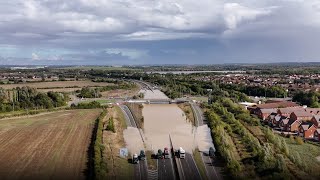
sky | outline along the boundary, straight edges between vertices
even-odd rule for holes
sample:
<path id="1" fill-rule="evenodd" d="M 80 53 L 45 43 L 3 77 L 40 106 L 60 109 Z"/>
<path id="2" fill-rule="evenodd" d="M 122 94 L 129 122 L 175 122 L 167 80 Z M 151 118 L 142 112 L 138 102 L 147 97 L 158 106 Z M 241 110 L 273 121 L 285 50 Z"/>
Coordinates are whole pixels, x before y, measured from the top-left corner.
<path id="1" fill-rule="evenodd" d="M 320 62 L 320 0 L 195 0 L 55 0 L 0 0 L 0 65 L 131 65 L 154 64 L 213 64 L 236 63 L 301 62 Z"/>

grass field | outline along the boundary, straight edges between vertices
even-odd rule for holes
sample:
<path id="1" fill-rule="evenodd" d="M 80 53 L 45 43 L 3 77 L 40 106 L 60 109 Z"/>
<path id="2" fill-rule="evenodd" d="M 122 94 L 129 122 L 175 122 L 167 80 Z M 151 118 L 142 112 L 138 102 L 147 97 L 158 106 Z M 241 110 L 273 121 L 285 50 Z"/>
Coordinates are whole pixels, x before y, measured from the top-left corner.
<path id="1" fill-rule="evenodd" d="M 319 177 L 320 175 L 320 163 L 317 159 L 320 155 L 320 147 L 312 144 L 306 143 L 300 145 L 288 138 L 285 138 L 286 141 L 288 145 L 289 151 L 289 153 L 298 153 L 301 159 L 304 163 L 308 172 L 309 173 L 313 174 L 315 177 Z"/>
<path id="2" fill-rule="evenodd" d="M 77 110 L 61 111 L 26 117 L 22 117 L 10 119 L 0 120 L 0 179 L 85 179 L 87 166 L 88 156 L 87 152 L 90 142 L 95 119 L 98 117 L 101 111 L 102 110 Z"/>
<path id="3" fill-rule="evenodd" d="M 65 92 L 65 91 L 69 92 L 73 90 L 74 91 L 83 87 L 88 86 L 92 86 L 96 87 L 101 86 L 106 86 L 111 85 L 110 83 L 102 82 L 94 82 L 87 80 L 89 81 L 64 81 L 44 82 L 27 83 L 19 84 L 8 84 L 0 85 L 0 87 L 4 88 L 5 89 L 11 89 L 13 88 L 27 86 L 32 87 L 37 89 L 41 89 L 41 91 L 46 91 L 44 92 L 50 91 L 54 91 Z"/>
<path id="4" fill-rule="evenodd" d="M 120 157 L 119 154 L 120 148 L 125 148 L 126 145 L 124 139 L 123 135 L 123 131 L 126 127 L 126 124 L 124 116 L 121 110 L 118 106 L 115 106 L 111 108 L 108 108 L 108 113 L 105 119 L 106 122 L 109 118 L 113 118 L 115 127 L 115 134 L 111 131 L 104 131 L 103 135 L 104 141 L 104 145 L 106 148 L 104 153 L 105 153 L 104 157 L 106 158 L 107 166 L 107 178 L 105 179 L 132 179 L 134 174 L 134 170 L 132 164 L 128 163 L 128 159 Z"/>

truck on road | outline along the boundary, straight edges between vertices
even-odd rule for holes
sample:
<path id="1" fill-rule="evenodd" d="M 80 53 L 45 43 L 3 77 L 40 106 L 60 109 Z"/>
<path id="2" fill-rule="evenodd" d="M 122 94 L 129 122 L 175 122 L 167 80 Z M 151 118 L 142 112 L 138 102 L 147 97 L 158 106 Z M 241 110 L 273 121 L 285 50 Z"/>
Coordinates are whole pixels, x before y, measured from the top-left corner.
<path id="1" fill-rule="evenodd" d="M 163 153 L 161 149 L 159 149 L 157 155 L 157 159 L 163 159 Z"/>
<path id="2" fill-rule="evenodd" d="M 166 146 L 164 149 L 164 157 L 165 159 L 169 159 L 170 157 L 169 150 Z"/>
<path id="3" fill-rule="evenodd" d="M 139 159 L 137 154 L 134 154 L 132 158 L 132 163 L 135 164 L 139 163 Z"/>
<path id="4" fill-rule="evenodd" d="M 144 161 L 146 156 L 145 157 L 145 153 L 144 150 L 141 150 L 140 152 L 139 159 L 143 161 Z"/>
<path id="5" fill-rule="evenodd" d="M 178 151 L 179 158 L 184 159 L 185 157 L 185 151 L 181 146 Z"/>

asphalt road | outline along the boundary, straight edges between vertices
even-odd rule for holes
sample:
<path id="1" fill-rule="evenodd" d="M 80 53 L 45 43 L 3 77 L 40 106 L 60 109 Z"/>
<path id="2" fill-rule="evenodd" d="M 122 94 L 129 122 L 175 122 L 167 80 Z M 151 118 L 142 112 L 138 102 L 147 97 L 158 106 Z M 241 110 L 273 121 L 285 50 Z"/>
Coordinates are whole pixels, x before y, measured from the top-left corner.
<path id="1" fill-rule="evenodd" d="M 194 113 L 195 118 L 197 123 L 195 124 L 198 126 L 200 126 L 204 125 L 204 116 L 202 111 L 199 106 L 193 103 L 190 103 Z"/>
<path id="2" fill-rule="evenodd" d="M 174 180 L 176 179 L 175 176 L 173 162 L 171 158 L 169 159 L 159 159 L 158 162 L 158 179 L 161 180 Z"/>
<path id="3" fill-rule="evenodd" d="M 127 106 L 125 105 L 120 105 L 120 107 L 124 113 L 126 120 L 128 126 L 137 128 L 134 118 L 131 112 Z"/>
<path id="4" fill-rule="evenodd" d="M 185 159 L 180 159 L 181 164 L 183 172 L 183 174 L 185 178 L 185 180 L 201 180 L 201 176 L 197 167 L 194 160 L 192 155 L 188 153 L 185 154 Z"/>
<path id="5" fill-rule="evenodd" d="M 221 180 L 223 179 L 221 173 L 222 171 L 220 166 L 218 162 L 219 162 L 218 159 L 214 158 L 210 158 L 208 155 L 208 152 L 201 152 L 201 154 L 202 160 L 205 166 L 206 174 L 209 180 L 210 179 L 216 179 Z M 191 103 L 192 108 L 195 115 L 196 121 L 197 121 L 199 126 L 207 124 L 204 118 L 203 112 L 200 107 L 196 104 L 195 103 Z"/>
<path id="6" fill-rule="evenodd" d="M 201 156 L 203 161 L 205 165 L 205 168 L 208 179 L 221 180 L 223 179 L 220 174 L 219 172 L 220 172 L 219 170 L 215 168 L 216 164 L 215 163 L 214 158 L 210 158 L 207 153 L 201 153 Z"/>
<path id="7" fill-rule="evenodd" d="M 147 165 L 146 161 L 139 161 L 139 163 L 138 164 L 134 164 L 134 179 L 137 180 L 147 180 L 148 178 Z"/>

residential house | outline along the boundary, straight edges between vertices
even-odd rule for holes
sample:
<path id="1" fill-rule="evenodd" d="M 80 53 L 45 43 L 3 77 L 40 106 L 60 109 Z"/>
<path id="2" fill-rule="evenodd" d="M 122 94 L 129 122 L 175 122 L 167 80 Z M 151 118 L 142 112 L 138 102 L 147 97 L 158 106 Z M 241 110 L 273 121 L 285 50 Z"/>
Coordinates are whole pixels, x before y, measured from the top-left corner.
<path id="1" fill-rule="evenodd" d="M 257 109 L 259 110 L 255 111 L 255 113 L 260 119 L 265 120 L 266 120 L 267 117 L 271 115 L 269 114 L 276 113 L 277 110 L 275 109 Z"/>
<path id="2" fill-rule="evenodd" d="M 283 119 L 287 119 L 288 117 L 280 115 L 281 114 L 277 114 L 272 120 L 270 125 L 273 127 L 280 127 L 280 124 Z"/>
<path id="3" fill-rule="evenodd" d="M 320 126 L 320 115 L 314 115 L 311 120 L 311 121 L 318 129 Z"/>
<path id="4" fill-rule="evenodd" d="M 320 128 L 319 128 L 315 130 L 314 133 L 314 140 L 319 141 L 320 141 Z"/>
<path id="5" fill-rule="evenodd" d="M 306 139 L 312 139 L 314 138 L 314 134 L 317 129 L 315 125 L 311 122 L 309 121 L 305 121 L 307 122 L 303 122 L 299 127 L 299 136 L 304 137 Z"/>
<path id="6" fill-rule="evenodd" d="M 275 117 L 276 115 L 277 117 L 277 113 L 275 112 L 271 113 L 265 120 L 265 124 L 266 123 L 271 126 L 273 121 Z"/>
<path id="7" fill-rule="evenodd" d="M 293 112 L 300 111 L 304 111 L 306 110 L 302 107 L 301 106 L 297 107 L 293 107 L 283 108 L 278 108 L 277 113 L 283 116 L 288 116 Z"/>
<path id="8" fill-rule="evenodd" d="M 314 115 L 320 115 L 320 108 L 306 108 L 305 110 L 310 113 Z"/>
<path id="9" fill-rule="evenodd" d="M 279 126 L 282 131 L 287 131 L 287 128 L 289 121 L 288 117 L 287 119 L 280 120 L 282 121 L 280 123 Z"/>
<path id="10" fill-rule="evenodd" d="M 295 111 L 290 114 L 290 119 L 297 120 L 306 121 L 310 121 L 312 119 L 313 115 L 311 113 L 304 111 Z"/>
<path id="11" fill-rule="evenodd" d="M 290 132 L 298 132 L 299 130 L 300 124 L 301 126 L 302 121 L 297 119 L 289 119 L 289 120 L 286 126 L 285 127 L 285 131 Z"/>

